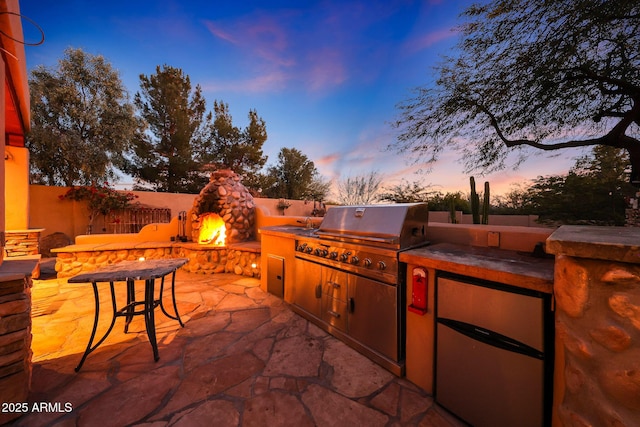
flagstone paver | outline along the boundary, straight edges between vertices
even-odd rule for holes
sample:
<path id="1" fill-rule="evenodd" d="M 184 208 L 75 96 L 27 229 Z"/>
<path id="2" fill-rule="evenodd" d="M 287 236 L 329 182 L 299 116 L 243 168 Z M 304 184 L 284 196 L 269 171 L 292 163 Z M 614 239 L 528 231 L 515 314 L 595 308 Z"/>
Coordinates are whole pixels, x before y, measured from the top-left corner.
<path id="1" fill-rule="evenodd" d="M 119 318 L 110 336 L 87 360 L 79 373 L 73 372 L 84 350 L 92 326 L 94 305 L 91 286 L 79 284 L 70 285 L 64 279 L 44 278 L 33 282 L 33 379 L 29 404 L 60 403 L 59 411 L 32 412 L 15 421 L 16 426 L 121 426 L 125 425 L 158 426 L 341 426 L 360 425 L 375 426 L 408 425 L 455 427 L 463 425 L 434 403 L 432 398 L 404 379 L 397 377 L 291 311 L 285 302 L 260 290 L 258 280 L 229 274 L 201 275 L 178 271 L 175 294 L 185 328 L 157 311 L 156 316 L 159 361 L 154 363 L 142 317 L 134 318 L 126 335 L 123 330 L 124 320 Z M 106 315 L 98 327 L 106 329 L 111 316 L 109 298 L 101 298 Z"/>

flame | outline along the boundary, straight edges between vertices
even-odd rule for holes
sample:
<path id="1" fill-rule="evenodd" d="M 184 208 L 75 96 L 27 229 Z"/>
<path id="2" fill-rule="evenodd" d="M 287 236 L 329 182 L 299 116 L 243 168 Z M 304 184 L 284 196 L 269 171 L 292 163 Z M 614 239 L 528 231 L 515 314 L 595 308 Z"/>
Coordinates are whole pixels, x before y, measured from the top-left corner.
<path id="1" fill-rule="evenodd" d="M 208 214 L 202 217 L 199 234 L 198 243 L 203 244 L 211 244 L 217 246 L 224 246 L 226 238 L 226 230 L 224 222 L 220 216 L 216 214 Z"/>

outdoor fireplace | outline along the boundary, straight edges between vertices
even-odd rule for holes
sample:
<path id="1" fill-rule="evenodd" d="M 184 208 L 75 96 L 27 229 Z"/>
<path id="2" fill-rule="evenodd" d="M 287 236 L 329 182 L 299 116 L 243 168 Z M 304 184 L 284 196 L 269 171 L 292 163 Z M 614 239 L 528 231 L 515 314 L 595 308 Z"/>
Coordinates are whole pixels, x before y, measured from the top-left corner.
<path id="1" fill-rule="evenodd" d="M 200 228 L 197 242 L 201 244 L 209 244 L 217 246 L 225 246 L 226 242 L 226 228 L 223 219 L 218 214 L 212 213 L 201 215 L 200 222 Z"/>
<path id="2" fill-rule="evenodd" d="M 219 170 L 211 173 L 210 181 L 201 191 L 194 201 L 191 217 L 192 241 L 205 245 L 224 246 L 230 243 L 236 243 L 254 240 L 255 205 L 253 197 L 245 186 L 241 182 L 240 176 L 230 170 Z"/>

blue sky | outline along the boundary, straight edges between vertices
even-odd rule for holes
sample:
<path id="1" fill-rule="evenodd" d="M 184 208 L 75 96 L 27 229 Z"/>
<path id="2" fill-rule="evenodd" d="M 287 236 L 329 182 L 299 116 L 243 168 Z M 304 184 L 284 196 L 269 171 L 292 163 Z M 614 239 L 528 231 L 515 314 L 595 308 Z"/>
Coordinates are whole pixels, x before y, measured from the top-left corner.
<path id="1" fill-rule="evenodd" d="M 45 32 L 45 44 L 26 48 L 28 70 L 38 65 L 55 66 L 67 47 L 81 48 L 88 53 L 104 56 L 119 73 L 131 96 L 139 89 L 139 74 L 151 75 L 164 64 L 183 69 L 193 84 L 201 85 L 210 110 L 215 99 L 228 103 L 236 126 L 245 127 L 249 110 L 254 108 L 266 122 L 268 139 L 263 148 L 269 157 L 268 164 L 275 164 L 280 148 L 295 147 L 309 157 L 327 180 L 335 180 L 376 171 L 384 176 L 387 183 L 398 183 L 403 178 L 410 182 L 417 181 L 441 191 L 468 191 L 468 177 L 454 152 L 445 152 L 429 174 L 415 174 L 418 168 L 401 155 L 383 150 L 395 137 L 389 124 L 397 115 L 397 104 L 407 98 L 416 86 L 432 83 L 435 79 L 432 69 L 444 54 L 450 54 L 457 40 L 455 29 L 461 12 L 472 0 L 407 0 L 249 1 L 131 0 L 93 1 L 75 0 L 45 1 L 21 0 L 21 12 L 39 24 Z M 512 182 L 522 182 L 540 175 L 565 173 L 579 152 L 557 152 L 553 157 L 535 156 L 516 171 L 504 171 L 475 179 L 491 181 L 493 194 L 507 192 Z M 23 20 L 26 41 L 37 41 L 39 34 Z"/>

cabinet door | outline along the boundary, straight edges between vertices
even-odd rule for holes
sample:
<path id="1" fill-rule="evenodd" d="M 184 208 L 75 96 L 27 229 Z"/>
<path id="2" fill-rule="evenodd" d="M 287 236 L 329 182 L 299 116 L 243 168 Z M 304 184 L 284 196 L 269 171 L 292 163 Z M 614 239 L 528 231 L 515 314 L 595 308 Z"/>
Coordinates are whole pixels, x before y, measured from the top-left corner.
<path id="1" fill-rule="evenodd" d="M 284 271 L 285 259 L 282 257 L 269 254 L 267 260 L 267 288 L 268 292 L 283 299 L 284 297 Z"/>
<path id="2" fill-rule="evenodd" d="M 348 323 L 348 331 L 351 336 L 368 347 L 393 360 L 399 360 L 398 318 L 397 307 L 397 287 L 380 283 L 366 278 L 350 275 L 348 292 L 349 296 L 348 305 L 349 312 Z"/>
<path id="3" fill-rule="evenodd" d="M 320 317 L 322 288 L 322 268 L 319 264 L 295 258 L 295 279 L 293 285 L 293 293 L 292 297 L 293 303 L 316 317 Z"/>

